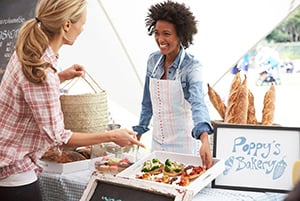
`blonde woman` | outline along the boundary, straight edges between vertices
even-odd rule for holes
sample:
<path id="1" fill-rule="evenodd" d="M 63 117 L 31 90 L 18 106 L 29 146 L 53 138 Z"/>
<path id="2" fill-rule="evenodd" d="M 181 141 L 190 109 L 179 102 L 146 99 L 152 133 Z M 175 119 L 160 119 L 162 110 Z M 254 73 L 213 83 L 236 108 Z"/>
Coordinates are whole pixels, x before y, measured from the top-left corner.
<path id="1" fill-rule="evenodd" d="M 59 98 L 60 92 L 60 83 L 66 80 L 85 75 L 83 66 L 75 64 L 64 71 L 58 73 L 56 69 L 59 49 L 64 45 L 72 45 L 78 36 L 82 32 L 86 19 L 86 0 L 40 0 L 36 9 L 36 17 L 25 22 L 19 32 L 15 51 L 10 59 L 0 86 L 0 180 L 0 190 L 1 200 L 10 201 L 42 201 L 38 183 L 38 173 L 42 172 L 36 161 L 51 147 L 64 145 L 75 146 L 82 146 L 112 141 L 121 146 L 129 146 L 135 144 L 143 146 L 136 138 L 135 132 L 127 129 L 121 129 L 103 133 L 89 133 L 89 134 L 73 132 L 64 128 L 63 115 L 61 110 Z"/>

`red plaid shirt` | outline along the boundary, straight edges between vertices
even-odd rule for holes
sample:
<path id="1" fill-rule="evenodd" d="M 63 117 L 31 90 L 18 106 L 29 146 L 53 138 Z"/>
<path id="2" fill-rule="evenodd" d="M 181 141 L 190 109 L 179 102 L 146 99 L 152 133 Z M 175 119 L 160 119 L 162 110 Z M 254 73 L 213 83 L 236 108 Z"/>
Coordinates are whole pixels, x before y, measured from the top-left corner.
<path id="1" fill-rule="evenodd" d="M 41 84 L 35 84 L 28 81 L 22 72 L 21 65 L 15 52 L 11 58 L 8 64 L 0 86 L 0 175 L 0 179 L 10 175 L 34 169 L 39 173 L 42 169 L 38 166 L 37 161 L 50 146 L 57 146 L 67 142 L 71 136 L 73 132 L 64 129 L 63 116 L 59 99 L 60 93 L 60 81 L 58 75 L 52 69 L 48 69 L 46 80 Z M 57 62 L 57 58 L 50 46 L 45 52 L 42 59 L 56 66 Z"/>

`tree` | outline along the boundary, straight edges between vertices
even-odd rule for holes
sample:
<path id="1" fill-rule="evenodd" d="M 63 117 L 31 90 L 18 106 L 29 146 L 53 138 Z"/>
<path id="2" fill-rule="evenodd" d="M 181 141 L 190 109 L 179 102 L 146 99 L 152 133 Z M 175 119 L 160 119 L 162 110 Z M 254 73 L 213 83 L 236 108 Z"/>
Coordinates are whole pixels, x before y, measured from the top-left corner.
<path id="1" fill-rule="evenodd" d="M 276 42 L 278 43 L 283 42 L 299 42 L 300 40 L 300 7 L 299 7 L 291 13 L 285 20 L 268 35 L 266 36 L 266 40 Z"/>

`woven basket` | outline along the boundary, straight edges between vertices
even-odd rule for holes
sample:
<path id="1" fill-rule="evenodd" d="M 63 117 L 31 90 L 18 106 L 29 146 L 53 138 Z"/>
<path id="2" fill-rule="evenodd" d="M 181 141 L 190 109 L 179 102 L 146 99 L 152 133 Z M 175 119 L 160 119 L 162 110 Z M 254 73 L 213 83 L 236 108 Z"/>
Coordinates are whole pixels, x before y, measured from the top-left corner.
<path id="1" fill-rule="evenodd" d="M 72 95 L 64 94 L 60 96 L 61 105 L 62 111 L 64 115 L 64 120 L 65 128 L 71 130 L 75 132 L 102 132 L 106 130 L 108 122 L 108 112 L 107 93 L 101 88 L 99 86 L 90 76 L 86 73 L 93 82 L 93 86 L 86 78 L 82 78 L 89 84 L 89 86 L 93 89 L 95 93 L 84 94 Z M 94 89 L 95 84 L 98 90 Z"/>

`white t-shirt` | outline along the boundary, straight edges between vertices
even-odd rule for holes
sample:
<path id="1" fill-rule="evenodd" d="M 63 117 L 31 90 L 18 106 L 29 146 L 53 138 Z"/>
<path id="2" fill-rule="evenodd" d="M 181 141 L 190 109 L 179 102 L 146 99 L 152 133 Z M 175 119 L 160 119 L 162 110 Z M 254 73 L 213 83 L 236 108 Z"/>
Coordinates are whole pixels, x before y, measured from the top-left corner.
<path id="1" fill-rule="evenodd" d="M 4 187 L 12 187 L 21 186 L 33 183 L 34 182 L 37 180 L 37 176 L 34 170 L 30 170 L 32 171 L 29 171 L 12 175 L 7 177 L 3 179 L 0 179 L 0 186 Z"/>

